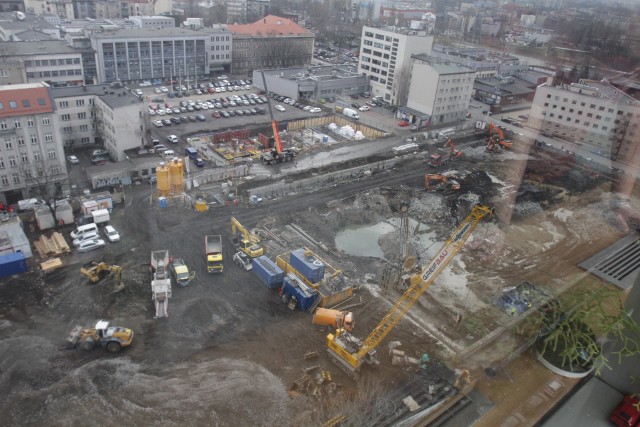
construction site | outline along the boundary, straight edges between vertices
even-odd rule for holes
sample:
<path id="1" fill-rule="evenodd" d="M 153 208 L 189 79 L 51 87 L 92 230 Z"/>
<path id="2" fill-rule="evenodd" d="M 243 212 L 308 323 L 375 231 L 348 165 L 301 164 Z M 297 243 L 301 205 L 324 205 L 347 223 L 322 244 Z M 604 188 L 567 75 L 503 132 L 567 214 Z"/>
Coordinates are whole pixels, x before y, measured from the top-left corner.
<path id="1" fill-rule="evenodd" d="M 372 134 L 362 128 L 346 135 L 328 127 L 336 120 L 303 129 L 292 128 L 276 144 L 270 160 L 255 163 L 247 176 L 212 187 L 191 189 L 186 203 L 183 179 L 173 180 L 174 162 L 161 166 L 156 187 L 131 186 L 124 203 L 113 208 L 111 223 L 120 231 L 120 241 L 93 252 L 60 255 L 61 266 L 46 272 L 37 267 L 0 281 L 0 394 L 0 413 L 8 424 L 39 424 L 80 425 L 90 420 L 101 425 L 250 425 L 271 426 L 502 425 L 523 398 L 513 396 L 512 409 L 499 409 L 514 383 L 488 378 L 515 375 L 508 364 L 520 356 L 532 358 L 525 368 L 544 378 L 546 369 L 531 356 L 532 327 L 522 327 L 536 308 L 579 286 L 614 286 L 579 265 L 633 231 L 637 200 L 635 193 L 619 198 L 626 176 L 595 169 L 572 153 L 547 147 L 525 137 L 508 138 L 495 127 L 462 141 L 430 139 L 427 134 L 411 134 L 410 139 Z M 217 154 L 230 163 L 261 152 L 245 135 L 235 135 Z M 335 148 L 353 153 L 338 162 Z M 367 150 L 376 143 L 386 148 L 370 155 Z M 533 425 L 541 415 L 531 415 L 523 425 Z M 57 231 L 68 238 L 72 225 Z M 401 150 L 390 149 L 402 143 L 412 143 Z"/>

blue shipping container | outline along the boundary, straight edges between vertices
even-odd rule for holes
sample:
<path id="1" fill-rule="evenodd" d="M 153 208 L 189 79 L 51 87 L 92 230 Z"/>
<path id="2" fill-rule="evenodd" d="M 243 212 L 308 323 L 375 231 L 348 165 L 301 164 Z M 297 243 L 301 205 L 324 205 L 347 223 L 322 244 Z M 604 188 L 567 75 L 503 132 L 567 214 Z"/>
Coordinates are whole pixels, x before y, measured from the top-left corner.
<path id="1" fill-rule="evenodd" d="M 295 297 L 298 303 L 298 307 L 303 311 L 307 311 L 313 304 L 318 296 L 318 294 L 316 290 L 309 287 L 301 280 L 293 274 L 289 274 L 284 278 L 283 285 L 283 294 Z"/>
<path id="2" fill-rule="evenodd" d="M 267 287 L 273 289 L 281 286 L 284 278 L 284 272 L 270 259 L 265 255 L 252 259 L 252 270 L 257 277 L 260 278 Z"/>
<path id="3" fill-rule="evenodd" d="M 306 256 L 304 247 L 300 249 L 297 249 L 291 252 L 290 257 L 290 265 L 303 275 L 309 282 L 314 283 L 320 282 L 324 278 L 325 267 L 324 263 L 315 256 L 314 255 Z"/>
<path id="4" fill-rule="evenodd" d="M 27 272 L 28 268 L 26 260 L 22 252 L 17 252 L 9 254 L 0 256 L 0 277 L 5 277 L 20 273 Z"/>

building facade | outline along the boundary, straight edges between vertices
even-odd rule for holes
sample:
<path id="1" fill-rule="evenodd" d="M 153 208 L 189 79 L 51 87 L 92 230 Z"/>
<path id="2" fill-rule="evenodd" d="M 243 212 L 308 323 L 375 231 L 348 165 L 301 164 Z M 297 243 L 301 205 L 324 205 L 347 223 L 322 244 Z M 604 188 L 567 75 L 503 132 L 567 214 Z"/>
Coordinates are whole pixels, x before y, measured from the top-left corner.
<path id="1" fill-rule="evenodd" d="M 433 38 L 424 31 L 418 31 L 408 30 L 398 31 L 388 28 L 380 28 L 364 26 L 362 30 L 362 34 L 358 68 L 358 72 L 366 75 L 370 78 L 371 92 L 376 96 L 380 96 L 386 101 L 392 104 L 397 105 L 406 103 L 409 79 L 411 56 L 415 54 L 432 52 Z"/>
<path id="2" fill-rule="evenodd" d="M 204 76 L 210 74 L 210 39 L 217 35 L 183 28 L 172 28 L 160 31 L 154 30 L 119 30 L 102 33 L 91 34 L 91 44 L 96 53 L 97 82 L 101 83 L 117 81 L 135 81 L 155 79 L 184 78 L 191 76 Z M 228 46 L 232 44 L 229 39 Z"/>
<path id="3" fill-rule="evenodd" d="M 128 20 L 134 23 L 136 28 L 143 29 L 159 29 L 172 28 L 176 27 L 176 23 L 174 18 L 165 16 L 131 16 Z"/>
<path id="4" fill-rule="evenodd" d="M 126 159 L 125 150 L 140 148 L 145 145 L 144 137 L 147 127 L 144 112 L 144 103 L 125 88 L 115 89 L 101 85 L 82 86 L 53 88 L 52 93 L 57 108 L 56 114 L 59 125 L 60 136 L 64 147 L 69 151 L 88 146 L 104 146 L 114 161 L 121 161 Z"/>
<path id="5" fill-rule="evenodd" d="M 407 107 L 428 116 L 429 124 L 436 125 L 449 123 L 465 119 L 471 98 L 475 76 L 475 72 L 471 69 L 437 59 L 421 53 L 412 57 L 410 88 Z M 428 123 L 416 123 L 423 126 Z"/>
<path id="6" fill-rule="evenodd" d="M 59 184 L 67 179 L 67 173 L 64 152 L 59 135 L 57 118 L 50 88 L 46 83 L 31 83 L 0 87 L 0 201 L 11 204 L 34 195 L 32 188 L 43 183 L 54 185 Z"/>
<path id="7" fill-rule="evenodd" d="M 225 3 L 226 5 L 227 23 L 232 24 L 242 24 L 246 23 L 247 11 L 247 0 L 226 0 Z"/>
<path id="8" fill-rule="evenodd" d="M 323 98 L 345 96 L 363 93 L 369 85 L 367 76 L 358 74 L 356 68 L 348 66 L 315 66 L 307 68 L 282 69 L 268 70 L 264 72 L 268 91 L 295 99 L 313 99 L 317 101 Z M 262 72 L 254 69 L 252 78 L 254 86 L 265 91 L 262 79 Z"/>
<path id="9" fill-rule="evenodd" d="M 53 86 L 60 85 L 74 85 L 84 83 L 84 72 L 82 62 L 82 53 L 70 47 L 63 40 L 49 40 L 37 42 L 17 42 L 3 43 L 3 48 L 0 52 L 0 60 L 11 62 L 22 61 L 24 65 L 24 72 L 26 76 L 26 82 L 31 83 L 44 81 Z"/>
<path id="10" fill-rule="evenodd" d="M 228 25 L 229 30 L 233 35 L 233 46 L 231 70 L 234 74 L 249 75 L 255 70 L 266 69 L 305 67 L 311 65 L 315 35 L 291 20 L 270 15 L 251 24 L 241 25 Z"/>
<path id="11" fill-rule="evenodd" d="M 637 142 L 640 132 L 640 102 L 605 81 L 582 80 L 578 83 L 554 86 L 550 81 L 537 88 L 531 109 L 528 122 L 531 126 L 577 143 L 584 147 L 599 152 L 604 156 L 623 161 L 631 161 L 639 157 Z"/>

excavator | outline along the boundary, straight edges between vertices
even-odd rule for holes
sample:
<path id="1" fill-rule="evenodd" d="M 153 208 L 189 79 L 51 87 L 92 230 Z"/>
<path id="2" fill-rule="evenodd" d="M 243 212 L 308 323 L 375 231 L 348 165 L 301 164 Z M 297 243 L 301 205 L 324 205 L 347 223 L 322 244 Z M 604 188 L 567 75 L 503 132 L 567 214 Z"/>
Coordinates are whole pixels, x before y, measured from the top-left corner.
<path id="1" fill-rule="evenodd" d="M 264 248 L 259 245 L 260 241 L 260 238 L 254 234 L 250 233 L 235 217 L 231 217 L 232 235 L 233 242 L 237 249 L 243 252 L 247 255 L 252 258 L 258 257 L 264 255 Z"/>
<path id="2" fill-rule="evenodd" d="M 104 262 L 91 261 L 91 262 L 84 264 L 81 269 L 80 273 L 89 279 L 93 283 L 97 283 L 103 279 L 110 274 L 114 272 L 116 282 L 120 284 L 121 275 L 124 268 L 120 266 L 115 265 L 111 265 Z"/>
<path id="3" fill-rule="evenodd" d="M 428 191 L 438 191 L 453 190 L 455 191 L 460 190 L 460 185 L 458 181 L 447 176 L 440 174 L 425 174 L 425 189 Z"/>
<path id="4" fill-rule="evenodd" d="M 489 130 L 489 141 L 486 150 L 492 152 L 498 152 L 500 148 L 508 149 L 512 148 L 513 144 L 510 140 L 506 140 L 504 133 L 500 128 L 491 122 Z"/>
<path id="5" fill-rule="evenodd" d="M 271 103 L 267 101 L 267 104 L 271 120 L 271 125 L 273 133 L 274 143 L 269 152 L 263 152 L 261 155 L 261 159 L 264 164 L 271 165 L 276 163 L 287 162 L 294 160 L 296 153 L 289 148 L 283 148 L 278 128 L 278 123 L 275 119 L 272 110 Z M 263 69 L 261 72 L 265 92 L 268 93 L 267 85 Z"/>
<path id="6" fill-rule="evenodd" d="M 444 148 L 450 147 L 449 153 L 443 155 L 437 154 L 432 154 L 430 157 L 429 165 L 433 167 L 438 167 L 446 164 L 449 160 L 454 160 L 461 157 L 463 153 L 455 148 L 455 144 L 451 138 L 449 138 L 443 147 Z"/>
<path id="7" fill-rule="evenodd" d="M 438 253 L 422 270 L 420 274 L 411 277 L 411 285 L 399 299 L 366 339 L 360 340 L 344 329 L 336 329 L 335 334 L 327 334 L 327 349 L 331 359 L 353 379 L 357 379 L 363 362 L 373 366 L 379 363 L 375 357 L 375 349 L 403 317 L 410 308 L 427 289 L 460 250 L 479 222 L 486 217 L 491 218 L 494 214 L 494 210 L 488 206 L 478 204 L 473 207 L 471 212 L 452 234 Z"/>

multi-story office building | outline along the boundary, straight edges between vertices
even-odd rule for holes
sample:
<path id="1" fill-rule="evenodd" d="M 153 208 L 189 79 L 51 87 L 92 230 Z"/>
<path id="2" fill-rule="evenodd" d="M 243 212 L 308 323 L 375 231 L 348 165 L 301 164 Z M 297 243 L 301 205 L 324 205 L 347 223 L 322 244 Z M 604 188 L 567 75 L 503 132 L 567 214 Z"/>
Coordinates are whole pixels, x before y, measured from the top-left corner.
<path id="1" fill-rule="evenodd" d="M 465 119 L 471 97 L 475 76 L 475 72 L 471 69 L 423 54 L 412 56 L 410 86 L 407 107 L 425 116 L 431 125 L 445 124 Z M 422 126 L 428 123 L 418 123 L 413 123 Z"/>
<path id="2" fill-rule="evenodd" d="M 255 70 L 261 69 L 305 67 L 311 65 L 315 35 L 289 19 L 269 15 L 251 24 L 241 25 L 228 25 L 229 30 L 233 35 L 233 48 L 231 72 L 238 74 L 248 74 Z"/>
<path id="3" fill-rule="evenodd" d="M 26 76 L 26 82 L 46 82 L 53 86 L 70 84 L 72 85 L 84 83 L 84 73 L 82 63 L 82 53 L 69 46 L 62 40 L 49 40 L 37 42 L 17 42 L 3 43 L 3 48 L 0 52 L 0 61 L 7 61 L 11 62 L 22 61 L 24 65 L 24 72 Z"/>
<path id="4" fill-rule="evenodd" d="M 622 161 L 636 159 L 640 156 L 637 143 L 640 132 L 637 125 L 640 121 L 640 102 L 606 81 L 582 80 L 576 84 L 554 86 L 550 80 L 537 88 L 530 113 L 528 123 L 542 131 L 549 132 L 603 154 Z"/>
<path id="5" fill-rule="evenodd" d="M 143 112 L 144 106 L 143 102 L 126 89 L 114 89 L 100 85 L 57 88 L 51 89 L 57 108 L 56 112 L 62 142 L 65 147 L 70 148 L 104 144 L 104 147 L 115 161 L 121 161 L 126 158 L 125 151 L 134 148 L 138 148 L 144 145 L 144 137 L 147 125 Z"/>
<path id="6" fill-rule="evenodd" d="M 14 203 L 20 200 L 31 197 L 29 188 L 46 183 L 52 185 L 63 182 L 67 177 L 64 152 L 59 135 L 57 118 L 49 86 L 45 83 L 33 83 L 7 86 L 0 86 L 0 201 Z"/>
<path id="7" fill-rule="evenodd" d="M 152 79 L 183 78 L 209 75 L 211 64 L 229 63 L 231 58 L 231 34 L 222 28 L 212 29 L 206 32 L 182 28 L 168 28 L 163 30 L 124 29 L 95 34 L 91 34 L 91 44 L 96 53 L 98 82 L 135 81 Z"/>
<path id="8" fill-rule="evenodd" d="M 395 105 L 406 104 L 407 90 L 409 79 L 411 56 L 420 53 L 430 53 L 433 45 L 433 37 L 428 35 L 426 31 L 402 30 L 364 26 L 362 30 L 362 37 L 358 68 L 360 72 L 369 76 L 372 93 Z"/>
<path id="9" fill-rule="evenodd" d="M 270 7 L 270 0 L 247 0 L 247 15 L 246 19 L 250 21 L 254 21 L 268 15 Z"/>

